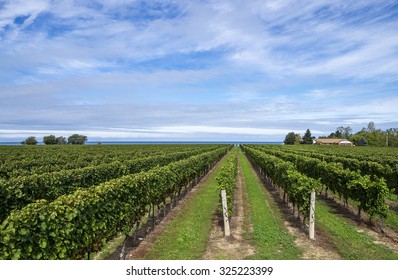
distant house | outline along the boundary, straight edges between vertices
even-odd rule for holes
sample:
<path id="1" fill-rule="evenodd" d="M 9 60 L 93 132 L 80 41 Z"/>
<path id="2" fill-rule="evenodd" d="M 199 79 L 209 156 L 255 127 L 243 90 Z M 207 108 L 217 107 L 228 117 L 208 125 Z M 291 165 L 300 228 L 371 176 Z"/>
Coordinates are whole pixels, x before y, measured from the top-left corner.
<path id="1" fill-rule="evenodd" d="M 347 139 L 328 138 L 327 138 L 319 138 L 314 140 L 314 144 L 325 145 L 333 145 L 350 146 L 354 146 L 352 142 L 347 140 Z"/>

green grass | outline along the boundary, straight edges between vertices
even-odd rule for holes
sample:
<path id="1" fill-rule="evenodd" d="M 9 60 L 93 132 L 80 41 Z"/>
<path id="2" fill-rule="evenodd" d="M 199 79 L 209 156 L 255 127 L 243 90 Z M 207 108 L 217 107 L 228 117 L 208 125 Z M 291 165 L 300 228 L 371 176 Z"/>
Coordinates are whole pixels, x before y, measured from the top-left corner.
<path id="1" fill-rule="evenodd" d="M 246 158 L 241 151 L 239 160 L 242 167 L 244 179 L 246 183 L 248 194 L 248 202 L 251 206 L 250 215 L 253 231 L 248 233 L 248 235 L 256 249 L 256 254 L 250 257 L 250 259 L 274 259 L 278 260 L 287 259 L 300 259 L 302 251 L 295 244 L 293 236 L 289 234 L 287 229 L 284 225 L 284 220 L 277 206 L 265 189 Z"/>
<path id="2" fill-rule="evenodd" d="M 117 236 L 105 244 L 103 248 L 98 252 L 92 255 L 90 259 L 95 260 L 105 260 L 106 258 L 117 250 L 119 246 L 121 246 L 125 240 L 126 237 L 125 234 L 121 233 L 120 232 Z"/>
<path id="3" fill-rule="evenodd" d="M 387 217 L 385 218 L 383 222 L 384 226 L 385 226 L 397 232 L 398 232 L 398 206 L 394 205 L 395 204 L 396 204 L 395 200 L 387 199 L 387 203 L 389 204 L 389 208 L 387 213 Z M 357 207 L 358 204 L 353 200 L 352 199 L 348 199 L 348 203 L 353 206 Z M 390 194 L 388 198 L 396 199 L 396 195 L 394 194 Z M 379 221 L 379 215 L 375 215 L 372 219 L 377 220 Z M 337 195 L 333 195 L 337 200 Z"/>
<path id="4" fill-rule="evenodd" d="M 390 208 L 390 209 L 387 216 L 384 220 L 384 225 L 388 227 L 397 232 L 398 232 L 398 214 L 396 208 L 394 210 Z"/>
<path id="5" fill-rule="evenodd" d="M 359 232 L 357 227 L 345 218 L 342 217 L 323 201 L 318 199 L 316 203 L 316 226 L 324 231 L 328 234 L 331 241 L 343 259 L 358 260 L 387 260 L 398 259 L 398 254 L 394 253 L 391 249 L 381 244 L 375 244 L 375 239 L 362 232 Z"/>
<path id="6" fill-rule="evenodd" d="M 390 210 L 389 208 L 388 214 L 384 221 L 384 225 L 392 229 L 397 232 L 398 232 L 398 197 L 396 194 L 390 193 L 387 199 L 387 203 L 389 204 Z"/>
<path id="7" fill-rule="evenodd" d="M 398 203 L 396 202 L 398 202 L 398 198 L 397 194 L 393 193 L 390 193 L 387 198 L 391 201 L 394 202 Z"/>
<path id="8" fill-rule="evenodd" d="M 144 259 L 173 260 L 193 260 L 200 259 L 204 253 L 206 249 L 207 242 L 211 228 L 211 224 L 212 218 L 218 206 L 219 200 L 219 196 L 217 183 L 215 177 L 220 169 L 221 164 L 210 177 L 208 180 L 184 206 L 170 223 L 161 235 L 157 239 L 154 244 L 144 257 Z"/>

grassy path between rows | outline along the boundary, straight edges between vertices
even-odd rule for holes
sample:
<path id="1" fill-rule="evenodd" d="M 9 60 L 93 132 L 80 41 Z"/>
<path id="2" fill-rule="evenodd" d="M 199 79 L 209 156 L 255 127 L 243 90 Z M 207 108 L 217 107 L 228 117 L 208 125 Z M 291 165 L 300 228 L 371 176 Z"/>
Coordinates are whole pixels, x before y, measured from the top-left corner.
<path id="1" fill-rule="evenodd" d="M 195 194 L 183 207 L 162 233 L 157 238 L 155 242 L 142 259 L 171 260 L 191 260 L 200 259 L 206 249 L 206 245 L 211 227 L 212 223 L 212 218 L 218 206 L 219 198 L 217 187 L 217 183 L 215 178 L 226 158 L 224 158 L 214 171 L 198 190 Z"/>
<path id="2" fill-rule="evenodd" d="M 394 260 L 398 259 L 398 254 L 394 253 L 390 248 L 382 244 L 377 244 L 376 240 L 360 230 L 359 230 L 357 226 L 347 219 L 338 214 L 333 208 L 328 205 L 325 201 L 318 199 L 316 203 L 316 226 L 327 233 L 332 243 L 335 247 L 340 255 L 345 259 L 354 260 Z"/>
<path id="3" fill-rule="evenodd" d="M 270 195 L 265 189 L 262 183 L 244 155 L 240 150 L 239 160 L 243 173 L 244 180 L 246 184 L 248 195 L 248 203 L 250 206 L 250 217 L 252 229 L 248 234 L 256 250 L 256 254 L 248 258 L 253 259 L 272 259 L 276 260 L 291 259 L 300 259 L 302 252 L 295 244 L 294 237 L 290 235 L 284 224 L 284 219 L 278 207 Z"/>

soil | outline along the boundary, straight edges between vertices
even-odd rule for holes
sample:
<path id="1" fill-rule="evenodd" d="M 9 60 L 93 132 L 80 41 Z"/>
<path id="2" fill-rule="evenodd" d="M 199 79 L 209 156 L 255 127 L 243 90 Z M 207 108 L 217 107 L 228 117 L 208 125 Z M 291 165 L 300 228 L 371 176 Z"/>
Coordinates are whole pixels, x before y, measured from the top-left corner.
<path id="1" fill-rule="evenodd" d="M 341 259 L 341 257 L 328 240 L 325 234 L 321 232 L 317 228 L 316 238 L 315 240 L 311 240 L 307 237 L 307 233 L 300 229 L 295 225 L 291 224 L 289 221 L 285 221 L 285 224 L 289 232 L 296 237 L 295 242 L 297 246 L 303 250 L 303 255 L 302 253 L 301 259 L 308 260 L 337 260 Z"/>
<path id="2" fill-rule="evenodd" d="M 209 237 L 206 250 L 202 258 L 206 260 L 221 259 L 239 260 L 255 254 L 255 249 L 244 236 L 245 230 L 245 209 L 244 205 L 246 204 L 247 198 L 246 186 L 242 176 L 242 172 L 239 168 L 236 181 L 237 183 L 234 198 L 234 203 L 233 210 L 234 214 L 231 218 L 230 223 L 230 231 L 231 235 L 227 237 L 224 236 L 223 216 L 221 210 L 217 211 L 212 220 L 212 228 Z"/>

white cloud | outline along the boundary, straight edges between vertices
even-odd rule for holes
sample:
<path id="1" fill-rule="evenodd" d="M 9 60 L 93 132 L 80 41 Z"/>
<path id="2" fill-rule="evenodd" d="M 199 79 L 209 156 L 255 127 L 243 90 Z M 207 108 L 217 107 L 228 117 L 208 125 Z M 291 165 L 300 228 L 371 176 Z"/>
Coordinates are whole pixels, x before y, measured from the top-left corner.
<path id="1" fill-rule="evenodd" d="M 70 135 L 77 133 L 85 135 L 90 139 L 96 139 L 100 138 L 111 139 L 165 139 L 169 138 L 190 139 L 203 139 L 201 138 L 204 134 L 208 140 L 219 139 L 228 140 L 228 138 L 219 138 L 227 135 L 243 139 L 249 136 L 261 137 L 264 139 L 272 138 L 276 136 L 280 138 L 281 135 L 285 135 L 291 130 L 287 129 L 274 129 L 270 128 L 266 129 L 262 129 L 246 127 L 225 127 L 203 126 L 168 126 L 149 129 L 106 128 L 102 128 L 98 130 L 93 129 L 79 130 L 81 131 L 71 130 L 51 130 L 25 129 L 21 130 L 13 129 L 0 129 L 0 133 L 4 139 L 8 139 L 23 138 L 32 135 L 36 136 L 39 140 L 43 137 L 49 135 L 63 136 L 67 137 Z M 299 130 L 295 132 L 303 134 L 306 130 Z M 322 133 L 319 131 L 315 130 L 311 133 Z"/>
<path id="2" fill-rule="evenodd" d="M 49 6 L 48 1 L 44 0 L 26 1 L 22 0 L 12 0 L 10 1 L 3 1 L 3 5 L 0 10 L 0 30 L 8 25 L 14 25 L 14 21 L 16 17 L 23 16 L 29 16 L 21 26 L 25 27 L 33 22 L 40 12 L 45 11 Z"/>
<path id="3" fill-rule="evenodd" d="M 140 1 L 42 1 L 6 1 L 0 10 L 0 128 L 13 126 L 24 133 L 30 131 L 22 128 L 40 127 L 49 133 L 55 129 L 80 129 L 101 137 L 201 137 L 210 136 L 251 137 L 270 136 L 279 137 L 292 129 L 298 132 L 309 128 L 320 133 L 345 124 L 359 124 L 370 119 L 385 123 L 397 119 L 396 85 L 398 74 L 398 23 L 390 18 L 396 10 L 388 9 L 394 1 L 293 1 L 166 1 L 146 2 L 146 9 Z M 22 25 L 13 23 L 18 16 L 29 16 Z M 116 125 L 126 129 L 106 129 Z M 150 5 L 157 5 L 157 9 L 147 10 Z"/>
<path id="4" fill-rule="evenodd" d="M 342 2 L 318 1 L 304 5 L 295 1 L 249 2 L 221 1 L 202 3 L 194 2 L 178 4 L 182 15 L 175 18 L 160 18 L 153 21 L 147 20 L 143 28 L 127 18 L 117 18 L 113 11 L 123 10 L 123 5 L 139 5 L 133 1 L 112 2 L 102 1 L 102 9 L 61 1 L 54 5 L 40 0 L 32 7 L 22 5 L 16 1 L 17 9 L 7 17 L 12 18 L 15 14 L 45 11 L 55 16 L 51 23 L 56 25 L 60 23 L 60 31 L 65 24 L 68 29 L 54 38 L 43 38 L 36 42 L 36 52 L 34 48 L 34 64 L 58 63 L 62 65 L 72 61 L 103 61 L 99 64 L 112 64 L 118 60 L 144 61 L 179 53 L 188 54 L 200 51 L 209 51 L 223 48 L 225 57 L 244 69 L 258 70 L 273 76 L 314 75 L 324 74 L 342 77 L 351 76 L 358 78 L 367 78 L 386 74 L 396 76 L 395 59 L 391 60 L 398 43 L 394 38 L 398 37 L 397 25 L 392 23 L 379 25 L 370 19 L 366 22 L 355 25 L 349 24 L 350 18 L 341 16 L 345 8 L 353 11 L 367 5 L 355 2 Z M 32 52 L 31 46 L 18 45 L 14 56 L 26 60 L 24 56 Z M 337 15 L 329 20 L 314 14 L 322 7 L 328 8 Z M 21 33 L 9 43 L 10 48 L 29 39 Z M 44 29 L 33 37 L 41 36 L 41 32 L 48 31 Z M 44 64 L 35 68 L 47 68 Z"/>

